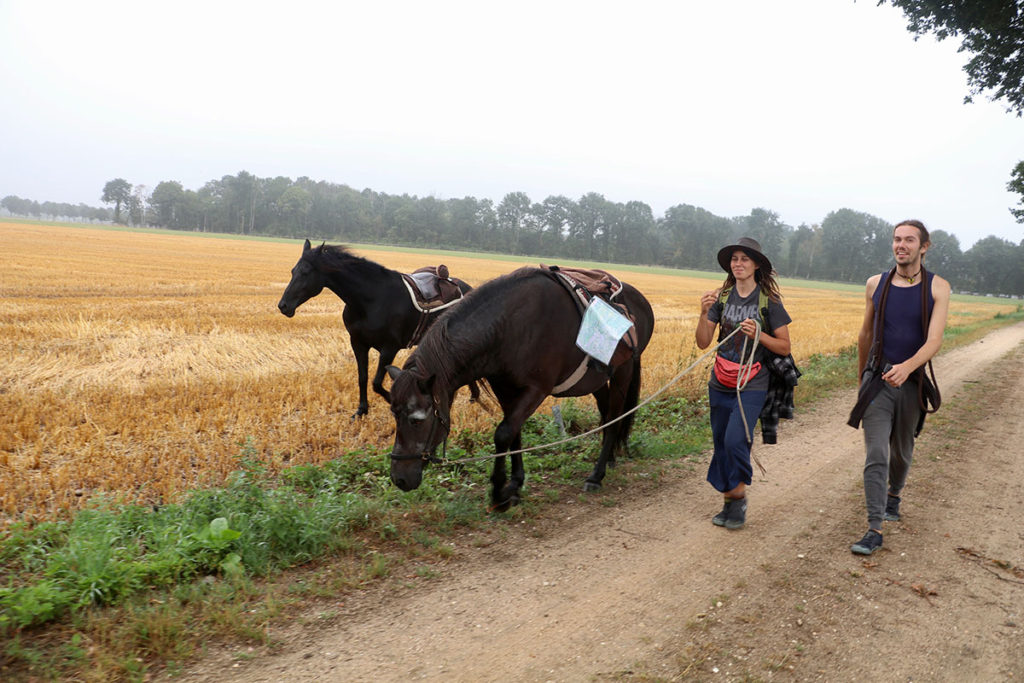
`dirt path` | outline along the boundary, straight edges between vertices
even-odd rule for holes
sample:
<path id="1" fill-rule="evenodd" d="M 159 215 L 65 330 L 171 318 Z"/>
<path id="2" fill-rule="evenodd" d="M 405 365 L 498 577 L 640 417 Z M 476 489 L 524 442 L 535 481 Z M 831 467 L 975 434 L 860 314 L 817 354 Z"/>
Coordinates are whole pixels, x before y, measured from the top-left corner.
<path id="1" fill-rule="evenodd" d="M 923 432 L 904 498 L 903 522 L 887 525 L 884 549 L 868 559 L 850 554 L 849 547 L 866 529 L 860 475 L 863 459 L 861 433 L 844 425 L 854 394 L 841 395 L 782 425 L 779 446 L 757 446 L 769 472 L 752 486 L 747 528 L 734 533 L 709 524 L 721 501 L 700 476 L 676 470 L 649 497 L 619 497 L 619 507 L 587 506 L 587 518 L 575 518 L 571 502 L 559 523 L 529 528 L 482 549 L 467 541 L 441 577 L 405 588 L 385 587 L 350 600 L 330 626 L 274 634 L 287 643 L 284 654 L 238 658 L 238 652 L 217 651 L 175 681 L 402 681 L 414 678 L 441 681 L 742 680 L 1003 680 L 1024 677 L 1024 498 L 1018 483 L 1024 478 L 1024 361 L 1024 324 L 1016 324 L 935 360 L 945 405 Z"/>

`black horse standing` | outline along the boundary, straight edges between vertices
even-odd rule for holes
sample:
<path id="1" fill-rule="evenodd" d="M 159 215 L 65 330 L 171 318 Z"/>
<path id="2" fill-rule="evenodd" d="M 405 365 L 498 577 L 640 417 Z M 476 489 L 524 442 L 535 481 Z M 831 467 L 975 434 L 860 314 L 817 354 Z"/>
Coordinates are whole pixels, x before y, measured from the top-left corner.
<path id="1" fill-rule="evenodd" d="M 385 369 L 394 359 L 398 351 L 408 346 L 424 315 L 414 306 L 401 274 L 372 261 L 355 255 L 343 246 L 323 245 L 313 248 L 307 238 L 300 258 L 291 271 L 291 279 L 277 307 L 286 317 L 292 317 L 301 304 L 320 293 L 326 286 L 345 302 L 343 319 L 358 366 L 359 404 L 354 417 L 360 417 L 368 413 L 367 385 L 369 348 L 379 352 L 379 361 L 372 385 L 374 391 L 390 402 L 389 392 L 382 386 Z M 462 292 L 467 292 L 472 288 L 462 280 L 452 278 Z M 431 324 L 442 311 L 429 314 L 426 324 Z"/>
<path id="2" fill-rule="evenodd" d="M 521 428 L 526 420 L 555 388 L 572 376 L 586 358 L 574 343 L 582 320 L 574 299 L 548 269 L 523 268 L 478 286 L 429 330 L 400 372 L 395 366 L 387 369 L 392 378 L 391 407 L 396 423 L 396 436 L 391 458 L 391 480 L 405 492 L 420 486 L 424 464 L 432 460 L 437 446 L 448 437 L 452 400 L 457 387 L 485 377 L 504 413 L 494 435 L 496 457 L 492 474 L 492 503 L 501 512 L 518 503 L 525 476 L 522 454 L 512 454 L 511 481 L 506 477 L 505 456 L 501 454 L 521 449 Z M 623 282 L 623 289 L 614 301 L 624 304 L 635 319 L 638 340 L 635 351 L 627 360 L 605 368 L 590 367 L 577 382 L 556 395 L 563 396 L 594 395 L 604 424 L 637 406 L 641 382 L 641 354 L 653 334 L 654 314 L 647 300 L 633 287 Z M 583 490 L 598 490 L 617 446 L 625 444 L 632 425 L 632 414 L 603 430 L 600 456 Z"/>

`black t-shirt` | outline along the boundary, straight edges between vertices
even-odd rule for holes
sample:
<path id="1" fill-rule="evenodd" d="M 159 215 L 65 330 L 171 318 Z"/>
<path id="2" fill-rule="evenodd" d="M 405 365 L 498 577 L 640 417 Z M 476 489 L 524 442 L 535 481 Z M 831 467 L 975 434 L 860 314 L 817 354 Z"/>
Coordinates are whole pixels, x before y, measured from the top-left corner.
<path id="1" fill-rule="evenodd" d="M 745 297 L 739 295 L 734 286 L 724 304 L 720 300 L 715 302 L 708 311 L 708 320 L 719 325 L 719 340 L 729 335 L 744 319 L 753 318 L 762 322 L 762 330 L 770 329 L 774 330 L 791 322 L 791 318 L 780 301 L 768 299 L 768 324 L 761 320 L 759 305 L 760 285 Z M 742 333 L 738 333 L 717 350 L 717 354 L 728 360 L 738 363 L 742 363 L 741 354 L 746 339 L 747 357 L 753 344 Z M 744 388 L 754 390 L 766 390 L 768 386 L 768 370 L 763 364 L 767 350 L 759 343 L 755 355 L 755 362 L 763 362 L 760 371 L 750 380 Z M 727 387 L 719 383 L 712 369 L 709 386 L 721 391 L 735 391 L 735 388 Z"/>

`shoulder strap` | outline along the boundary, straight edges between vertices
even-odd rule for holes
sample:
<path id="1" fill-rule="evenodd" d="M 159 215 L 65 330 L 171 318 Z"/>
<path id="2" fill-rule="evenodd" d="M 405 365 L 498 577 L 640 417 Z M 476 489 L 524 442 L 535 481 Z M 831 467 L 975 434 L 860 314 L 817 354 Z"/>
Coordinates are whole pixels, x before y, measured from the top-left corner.
<path id="1" fill-rule="evenodd" d="M 874 319 L 874 334 L 871 364 L 876 370 L 882 367 L 881 363 L 884 331 L 884 321 L 885 311 L 889 291 L 893 277 L 896 271 L 895 265 L 884 277 L 880 285 L 882 289 L 879 300 Z"/>
<path id="2" fill-rule="evenodd" d="M 763 289 L 765 288 L 759 286 L 759 309 L 761 316 L 763 330 L 770 335 L 772 332 L 772 328 L 769 321 L 769 308 L 768 310 L 769 298 L 768 293 Z"/>
<path id="3" fill-rule="evenodd" d="M 764 288 L 759 285 L 758 309 L 760 314 L 763 331 L 770 334 L 772 330 L 769 325 L 768 310 L 769 297 Z M 723 288 L 719 298 L 719 302 L 724 305 L 727 301 L 732 291 L 733 287 Z"/>
<path id="4" fill-rule="evenodd" d="M 931 359 L 928 360 L 926 372 L 924 367 L 920 368 L 921 377 L 918 383 L 918 398 L 920 408 L 926 413 L 933 413 L 937 411 L 941 402 L 941 398 Z M 932 286 L 929 276 L 922 263 L 921 271 L 922 279 L 922 324 L 923 338 L 927 339 L 930 317 L 930 312 L 928 306 L 928 295 Z M 931 377 L 931 383 L 934 389 L 933 404 L 931 411 L 924 394 L 924 383 L 929 373 Z"/>

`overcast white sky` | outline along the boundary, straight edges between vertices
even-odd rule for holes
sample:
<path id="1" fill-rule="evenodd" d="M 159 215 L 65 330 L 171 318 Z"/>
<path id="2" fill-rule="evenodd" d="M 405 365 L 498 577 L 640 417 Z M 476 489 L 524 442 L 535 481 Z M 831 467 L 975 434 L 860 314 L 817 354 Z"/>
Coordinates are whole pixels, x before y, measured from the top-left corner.
<path id="1" fill-rule="evenodd" d="M 791 225 L 820 223 L 829 211 L 850 207 L 893 222 L 911 216 L 958 236 L 963 250 L 989 234 L 1020 243 L 1024 230 L 1008 212 L 1021 198 L 1005 190 L 1013 167 L 1024 158 L 1024 121 L 984 98 L 966 106 L 965 59 L 952 41 L 913 40 L 899 11 L 871 0 L 785 0 L 562 2 L 558 0 L 357 2 L 90 1 L 0 0 L 0 195 L 99 206 L 104 183 L 117 177 L 152 188 L 162 180 L 178 180 L 189 190 L 242 169 L 262 177 L 300 176 L 395 194 L 501 199 L 507 192 L 525 191 L 535 202 L 559 193 L 575 199 L 592 190 L 615 202 L 644 201 L 660 216 L 670 205 L 694 204 L 722 216 L 747 215 L 754 206 L 770 209 Z"/>

